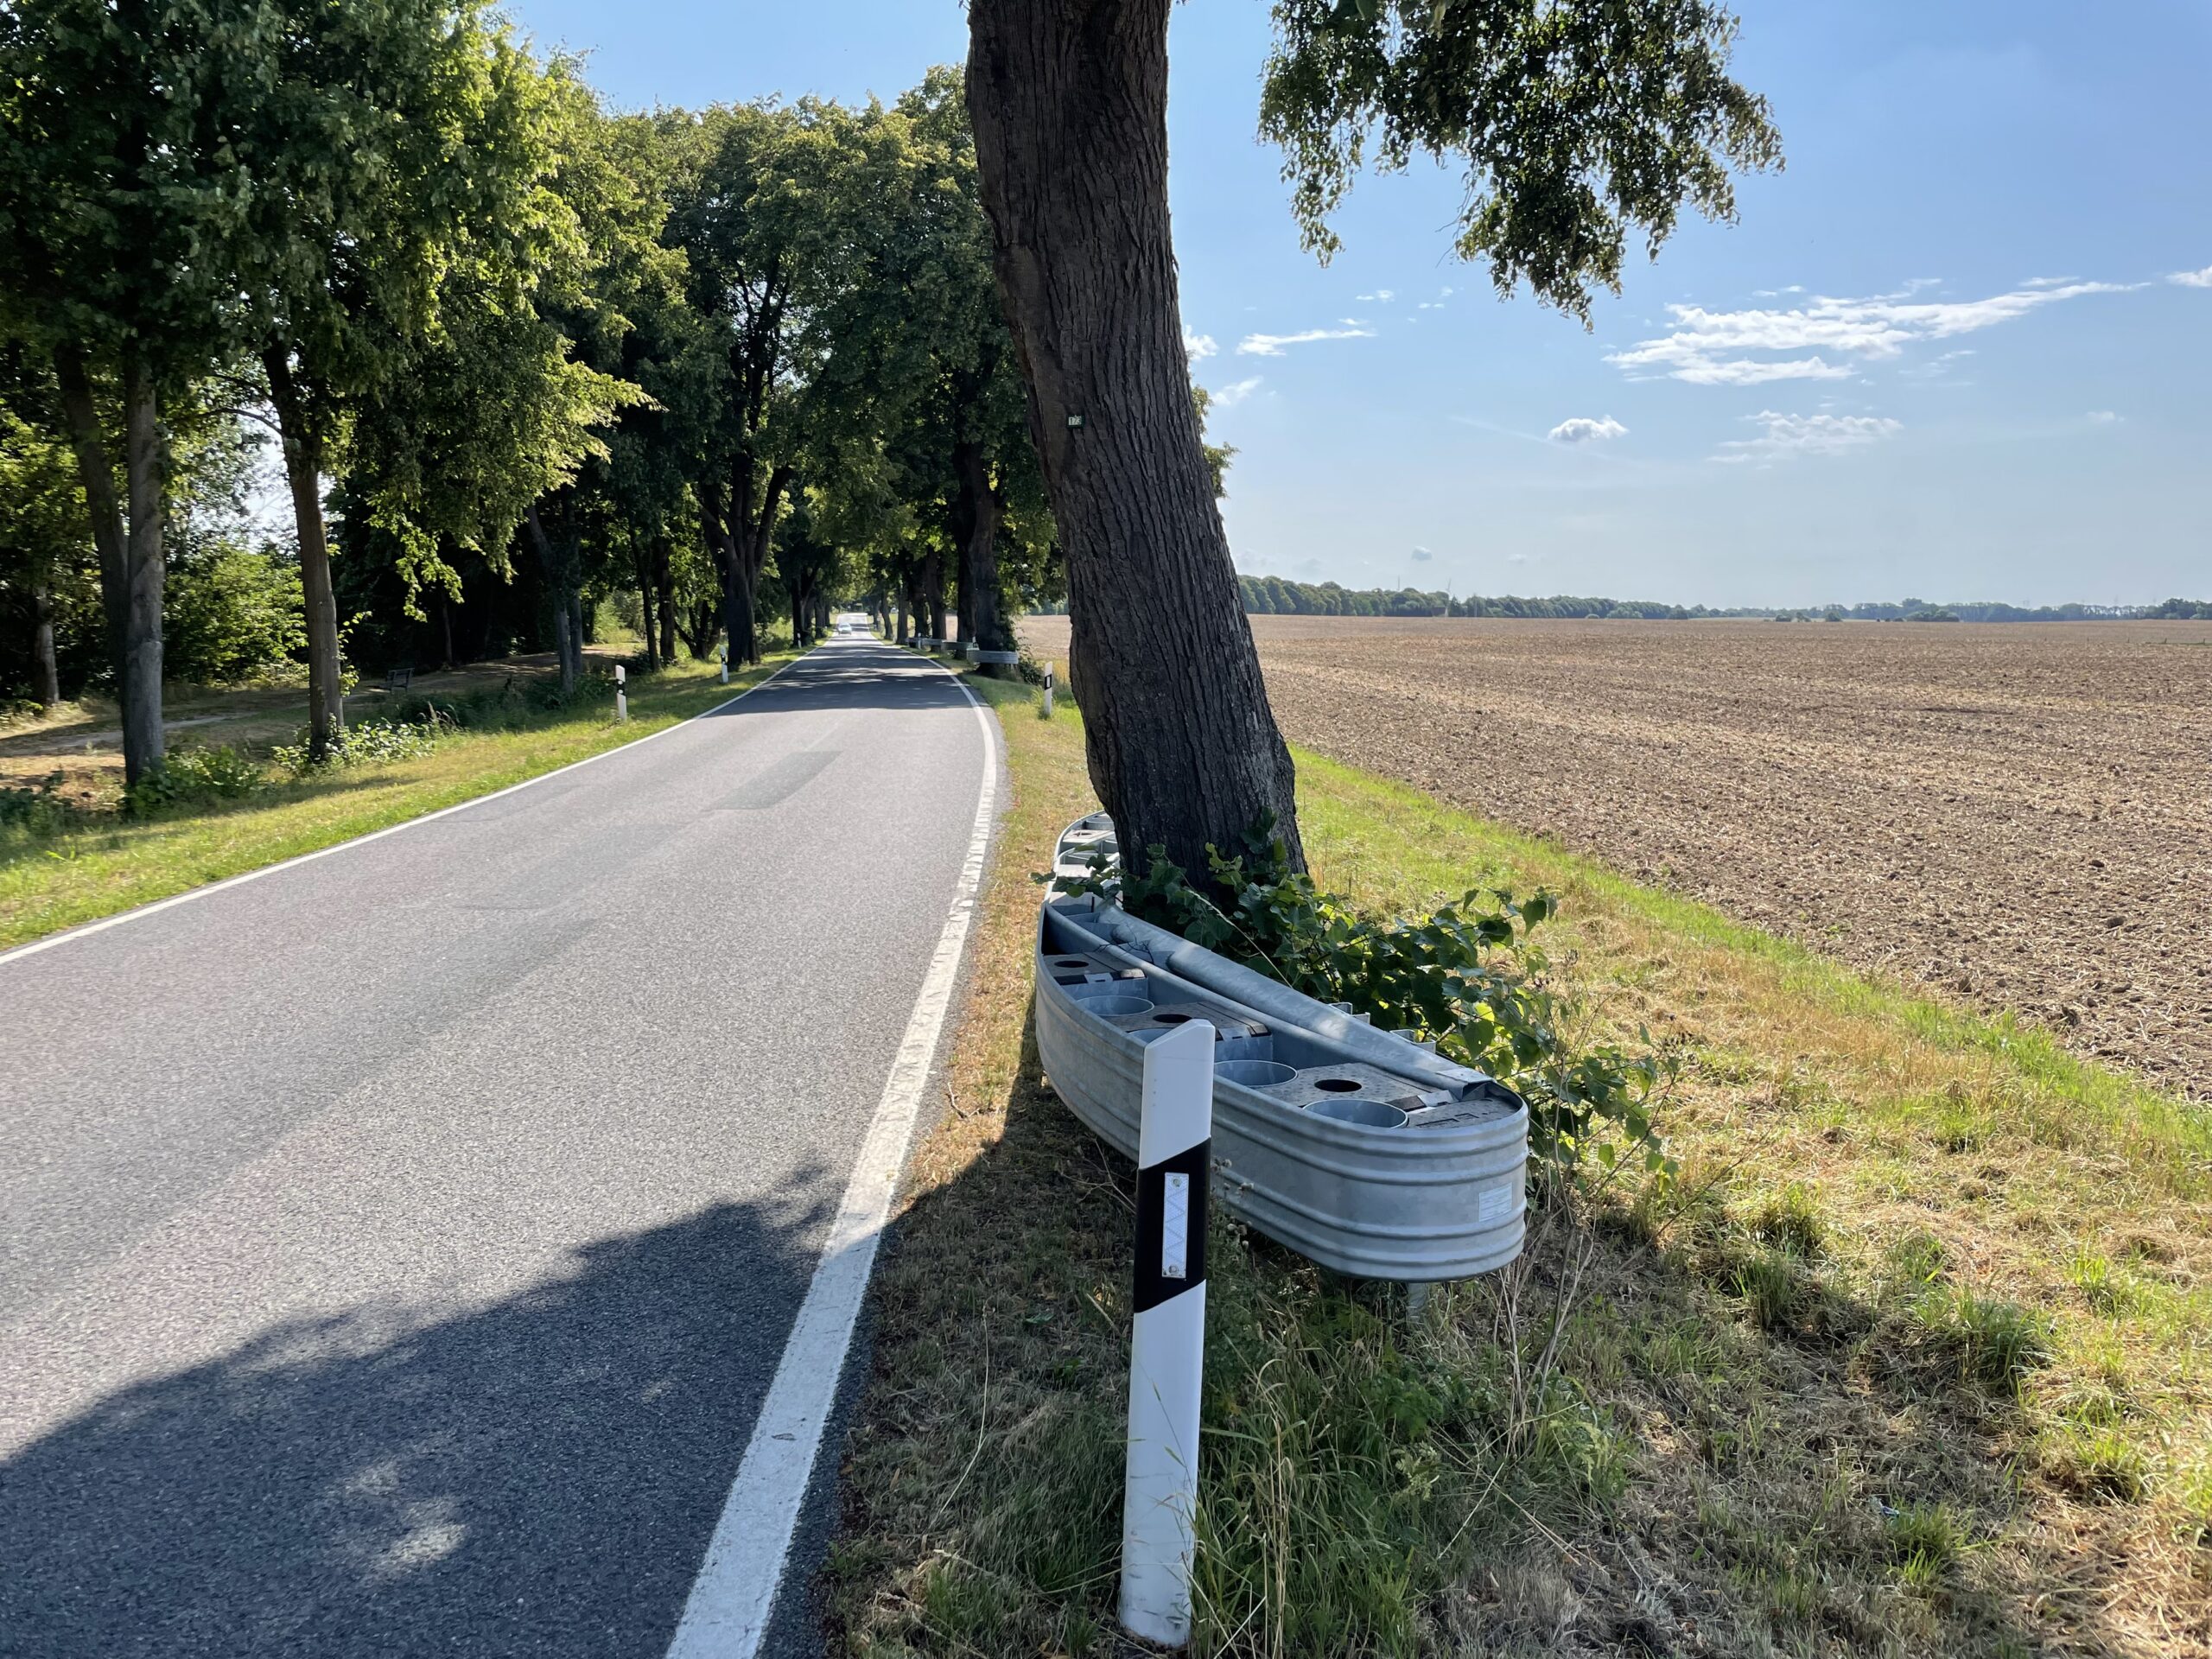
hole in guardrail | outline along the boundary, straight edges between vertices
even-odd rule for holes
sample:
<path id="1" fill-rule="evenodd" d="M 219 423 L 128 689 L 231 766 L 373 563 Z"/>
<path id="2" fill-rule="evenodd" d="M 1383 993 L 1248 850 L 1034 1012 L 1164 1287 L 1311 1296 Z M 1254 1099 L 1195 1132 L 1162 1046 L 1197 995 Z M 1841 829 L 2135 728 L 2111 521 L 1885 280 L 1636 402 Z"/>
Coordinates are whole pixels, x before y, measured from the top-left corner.
<path id="1" fill-rule="evenodd" d="M 1254 1088 L 1263 1088 L 1287 1083 L 1294 1076 L 1294 1068 L 1280 1062 L 1261 1059 L 1217 1061 L 1214 1067 L 1216 1077 Z"/>
<path id="2" fill-rule="evenodd" d="M 1318 1100 L 1306 1109 L 1311 1115 L 1338 1122 L 1368 1127 L 1395 1128 L 1407 1123 L 1407 1114 L 1397 1107 L 1376 1100 Z"/>

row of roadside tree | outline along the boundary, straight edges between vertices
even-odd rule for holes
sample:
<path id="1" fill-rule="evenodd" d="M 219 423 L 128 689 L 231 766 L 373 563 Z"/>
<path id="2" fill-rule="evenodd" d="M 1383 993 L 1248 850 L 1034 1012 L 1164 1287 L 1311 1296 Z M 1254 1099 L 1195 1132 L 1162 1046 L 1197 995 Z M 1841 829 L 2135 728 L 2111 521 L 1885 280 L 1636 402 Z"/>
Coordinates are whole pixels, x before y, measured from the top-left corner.
<path id="1" fill-rule="evenodd" d="M 221 677 L 244 658 L 303 656 L 311 748 L 327 750 L 341 728 L 349 661 L 447 659 L 510 645 L 551 649 L 573 684 L 598 601 L 620 593 L 653 659 L 726 640 L 734 660 L 757 658 L 765 615 L 786 614 L 802 639 L 826 626 L 830 598 L 852 594 L 931 632 L 1007 644 L 1008 601 L 1055 598 L 1054 538 L 992 267 L 958 79 L 941 71 L 887 107 L 803 100 L 620 115 L 605 109 L 569 59 L 540 56 L 477 0 L 28 0 L 0 11 L 0 695 L 48 702 L 92 685 L 117 697 L 131 781 L 162 766 L 164 678 Z M 257 441 L 281 464 L 283 531 L 272 551 L 247 531 Z"/>

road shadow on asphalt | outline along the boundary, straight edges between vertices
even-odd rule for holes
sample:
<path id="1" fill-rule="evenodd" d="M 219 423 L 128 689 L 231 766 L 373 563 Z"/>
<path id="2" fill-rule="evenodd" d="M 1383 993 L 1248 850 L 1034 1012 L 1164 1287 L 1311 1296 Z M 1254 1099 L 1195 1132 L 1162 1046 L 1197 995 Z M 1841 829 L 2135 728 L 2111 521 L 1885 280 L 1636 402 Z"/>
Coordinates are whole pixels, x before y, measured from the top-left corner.
<path id="1" fill-rule="evenodd" d="M 814 1267 L 829 1200 L 785 1211 L 732 1204 L 575 1250 L 570 1273 L 474 1312 L 423 1321 L 398 1306 L 366 1306 L 334 1319 L 278 1325 L 216 1361 L 121 1390 L 0 1464 L 0 1650 L 49 1659 L 145 1655 L 658 1655 L 664 1652 Z"/>
<path id="2" fill-rule="evenodd" d="M 966 709 L 969 705 L 955 677 L 932 668 L 928 660 L 888 645 L 865 649 L 845 646 L 816 651 L 732 702 L 708 712 L 703 720 L 734 719 L 805 710 L 885 710 Z"/>

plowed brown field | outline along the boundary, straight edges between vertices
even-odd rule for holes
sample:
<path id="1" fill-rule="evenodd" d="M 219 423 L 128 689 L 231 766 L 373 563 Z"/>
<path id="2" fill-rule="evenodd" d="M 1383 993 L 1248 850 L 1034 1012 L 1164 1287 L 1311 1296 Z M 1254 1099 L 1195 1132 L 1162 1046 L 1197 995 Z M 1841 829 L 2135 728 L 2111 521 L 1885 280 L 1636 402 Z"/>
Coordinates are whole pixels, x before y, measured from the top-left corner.
<path id="1" fill-rule="evenodd" d="M 2212 1096 L 2212 624 L 1956 625 L 1449 621 L 1254 617 L 1271 697 L 1290 741 L 1599 856 L 1614 867 L 1874 969 L 1921 981 L 1991 1009 L 2010 1009 L 2057 1030 L 2075 1050 L 2133 1067 L 2192 1096 Z M 1035 649 L 1065 658 L 1066 620 L 1039 617 L 1023 625 Z"/>

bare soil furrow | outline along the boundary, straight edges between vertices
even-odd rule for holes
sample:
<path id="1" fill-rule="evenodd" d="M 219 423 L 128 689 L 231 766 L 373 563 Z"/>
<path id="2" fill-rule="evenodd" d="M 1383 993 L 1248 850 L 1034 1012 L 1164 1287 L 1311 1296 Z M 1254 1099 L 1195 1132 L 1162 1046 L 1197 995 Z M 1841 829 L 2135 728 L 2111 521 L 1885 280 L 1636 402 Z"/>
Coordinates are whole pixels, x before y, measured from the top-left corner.
<path id="1" fill-rule="evenodd" d="M 1386 774 L 1849 959 L 2052 1027 L 2079 1052 L 2134 1068 L 2188 1094 L 2212 1098 L 2212 624 L 2012 625 L 1535 622 L 1255 617 L 1253 622 L 1276 713 L 1292 741 Z M 1035 649 L 1065 656 L 1065 620 L 1033 618 L 1027 626 Z"/>

